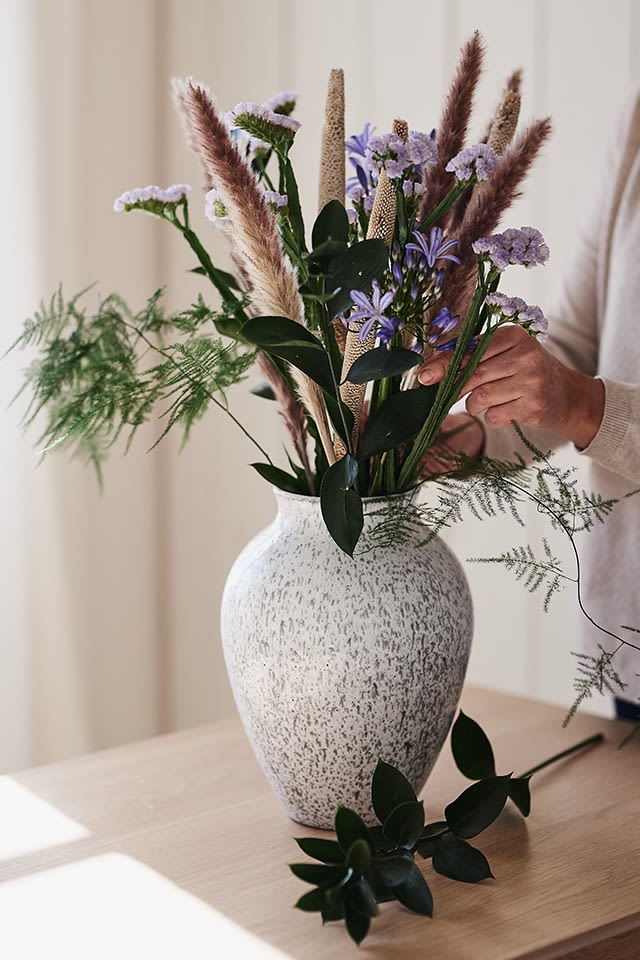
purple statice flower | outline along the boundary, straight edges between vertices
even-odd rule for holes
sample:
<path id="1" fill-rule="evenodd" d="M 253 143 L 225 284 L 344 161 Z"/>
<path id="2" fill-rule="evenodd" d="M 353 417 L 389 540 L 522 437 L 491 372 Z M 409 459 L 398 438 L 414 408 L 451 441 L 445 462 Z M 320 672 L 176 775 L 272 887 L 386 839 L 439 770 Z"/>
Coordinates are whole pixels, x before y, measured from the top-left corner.
<path id="1" fill-rule="evenodd" d="M 438 149 L 433 137 L 429 134 L 411 130 L 408 135 L 407 146 L 407 151 L 410 162 L 415 165 L 421 168 L 428 164 L 436 162 L 438 158 Z"/>
<path id="2" fill-rule="evenodd" d="M 403 194 L 407 199 L 414 196 L 418 197 L 423 195 L 425 192 L 425 187 L 423 183 L 405 179 L 402 185 Z"/>
<path id="3" fill-rule="evenodd" d="M 432 227 L 428 239 L 418 231 L 411 233 L 417 242 L 406 244 L 407 251 L 415 251 L 425 259 L 429 268 L 433 268 L 437 260 L 447 260 L 460 265 L 460 259 L 455 255 L 447 252 L 458 244 L 458 239 L 443 240 L 443 229 L 439 227 Z"/>
<path id="4" fill-rule="evenodd" d="M 265 124 L 279 127 L 294 133 L 301 127 L 300 122 L 289 116 L 278 113 L 264 105 L 250 102 L 239 102 L 230 112 L 230 116 L 235 119 L 235 125 L 245 129 L 246 118 L 255 118 L 264 121 Z"/>
<path id="5" fill-rule="evenodd" d="M 353 208 L 347 208 L 346 212 L 349 225 L 354 226 L 358 222 L 358 218 L 357 211 Z"/>
<path id="6" fill-rule="evenodd" d="M 277 149 L 287 149 L 291 146 L 296 133 L 300 126 L 300 122 L 285 114 L 276 112 L 263 105 L 249 102 L 240 102 L 224 117 L 229 128 L 238 127 L 250 135 L 250 146 L 254 149 L 261 149 L 273 147 Z"/>
<path id="7" fill-rule="evenodd" d="M 429 328 L 430 332 L 427 341 L 430 346 L 434 347 L 440 338 L 452 332 L 456 327 L 460 320 L 460 315 L 453 315 L 448 307 L 443 307 L 431 322 Z"/>
<path id="8" fill-rule="evenodd" d="M 271 190 L 265 190 L 263 193 L 264 199 L 269 206 L 279 209 L 288 206 L 288 196 Z"/>
<path id="9" fill-rule="evenodd" d="M 382 295 L 378 281 L 374 280 L 371 300 L 362 291 L 350 290 L 350 296 L 357 309 L 348 318 L 349 323 L 356 322 L 361 322 L 359 333 L 359 338 L 363 343 L 375 325 L 380 329 L 388 330 L 393 326 L 394 332 L 397 327 L 397 318 L 392 318 L 385 315 L 385 310 L 392 304 L 394 297 L 394 292 L 388 291 Z"/>
<path id="10" fill-rule="evenodd" d="M 369 214 L 371 213 L 375 201 L 376 191 L 374 188 L 372 191 L 365 196 L 362 201 L 365 212 Z"/>
<path id="11" fill-rule="evenodd" d="M 156 185 L 151 185 L 141 188 L 134 188 L 125 192 L 114 201 L 113 208 L 116 212 L 121 212 L 135 208 L 148 208 L 160 205 L 165 206 L 174 206 L 183 201 L 191 187 L 185 184 L 175 184 L 167 188 L 162 188 Z"/>
<path id="12" fill-rule="evenodd" d="M 297 92 L 287 91 L 281 91 L 266 101 L 262 104 L 265 108 L 275 113 L 289 115 L 293 110 L 297 104 L 298 96 Z"/>
<path id="13" fill-rule="evenodd" d="M 390 179 L 400 179 L 405 171 L 411 165 L 411 161 L 407 144 L 401 137 L 393 133 L 388 133 L 383 135 L 372 137 L 369 140 L 366 151 L 366 158 L 370 171 L 377 176 L 384 167 Z"/>
<path id="14" fill-rule="evenodd" d="M 497 292 L 486 297 L 485 302 L 492 312 L 499 313 L 506 318 L 512 318 L 534 335 L 545 338 L 548 330 L 548 322 L 540 306 L 527 304 L 522 298 L 510 296 Z"/>
<path id="15" fill-rule="evenodd" d="M 539 231 L 532 227 L 523 227 L 519 229 L 511 228 L 500 234 L 496 234 L 476 240 L 472 245 L 473 252 L 481 256 L 486 256 L 493 264 L 498 271 L 503 271 L 509 264 L 522 265 L 528 268 L 546 263 L 549 257 L 549 249 Z"/>
<path id="16" fill-rule="evenodd" d="M 475 180 L 482 181 L 487 180 L 492 176 L 499 162 L 499 158 L 490 146 L 486 144 L 477 144 L 462 150 L 450 160 L 445 169 L 449 172 L 453 172 L 458 180 L 464 182 Z"/>
<path id="17" fill-rule="evenodd" d="M 205 216 L 216 225 L 228 220 L 228 213 L 218 190 L 214 188 L 207 192 L 205 196 Z"/>

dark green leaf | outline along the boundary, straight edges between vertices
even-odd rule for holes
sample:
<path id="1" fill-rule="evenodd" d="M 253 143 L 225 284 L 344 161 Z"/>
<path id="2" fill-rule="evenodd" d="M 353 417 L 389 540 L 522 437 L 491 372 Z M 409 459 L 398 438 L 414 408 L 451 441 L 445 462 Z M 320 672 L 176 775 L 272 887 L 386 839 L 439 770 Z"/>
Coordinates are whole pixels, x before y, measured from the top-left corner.
<path id="1" fill-rule="evenodd" d="M 385 837 L 382 826 L 381 825 L 377 825 L 369 828 L 369 833 L 374 845 L 374 850 L 385 852 L 393 850 L 395 845 L 392 841 Z"/>
<path id="2" fill-rule="evenodd" d="M 264 382 L 252 388 L 249 393 L 259 397 L 270 400 L 275 401 L 276 397 L 272 387 L 268 383 Z"/>
<path id="3" fill-rule="evenodd" d="M 357 813 L 349 808 L 339 805 L 335 817 L 335 830 L 338 842 L 344 853 L 347 854 L 352 844 L 359 839 L 365 839 L 368 844 L 370 840 L 367 827 Z"/>
<path id="4" fill-rule="evenodd" d="M 494 757 L 491 745 L 486 735 L 478 723 L 460 711 L 452 729 L 451 740 L 451 747 L 456 764 L 464 776 L 472 780 L 478 780 L 496 776 Z"/>
<path id="5" fill-rule="evenodd" d="M 334 257 L 342 253 L 345 248 L 345 243 L 329 239 L 320 244 L 305 257 L 310 265 L 310 273 L 316 276 L 324 274 L 328 264 Z M 321 302 L 326 303 L 332 298 L 332 292 L 325 295 L 321 295 Z M 308 288 L 305 284 L 299 288 L 301 293 L 306 293 Z"/>
<path id="6" fill-rule="evenodd" d="M 330 922 L 333 922 L 343 920 L 345 916 L 344 905 L 341 901 L 340 903 L 327 905 L 321 912 L 323 924 Z"/>
<path id="7" fill-rule="evenodd" d="M 431 839 L 436 837 L 449 830 L 449 824 L 445 821 L 436 821 L 426 825 L 421 835 L 421 839 Z"/>
<path id="8" fill-rule="evenodd" d="M 394 767 L 379 758 L 373 775 L 371 792 L 372 798 L 372 805 L 378 819 L 383 823 L 394 809 L 401 804 L 412 801 L 416 801 L 417 797 L 411 785 L 402 773 Z"/>
<path id="9" fill-rule="evenodd" d="M 364 292 L 371 290 L 373 280 L 382 274 L 388 263 L 388 250 L 383 240 L 369 239 L 355 244 L 331 259 L 328 269 L 327 289 L 337 291 L 328 304 L 331 318 L 344 312 L 352 306 L 350 291 L 354 289 Z"/>
<path id="10" fill-rule="evenodd" d="M 312 864 L 305 863 L 301 864 L 289 864 L 290 869 L 297 877 L 305 882 L 317 885 L 328 885 L 341 882 L 345 877 L 348 872 L 348 868 L 344 865 L 330 864 Z"/>
<path id="11" fill-rule="evenodd" d="M 324 863 L 339 864 L 344 863 L 345 856 L 344 852 L 336 841 L 332 840 L 311 837 L 307 838 L 295 838 L 295 841 L 303 852 L 309 856 Z"/>
<path id="12" fill-rule="evenodd" d="M 414 351 L 400 347 L 389 348 L 382 346 L 366 352 L 353 363 L 346 377 L 348 381 L 357 384 L 362 384 L 385 377 L 392 377 L 402 373 L 424 362 L 423 357 Z"/>
<path id="13" fill-rule="evenodd" d="M 241 328 L 241 334 L 243 338 L 259 347 L 268 353 L 281 358 L 301 370 L 330 395 L 335 397 L 336 393 L 327 352 L 321 342 L 303 325 L 285 317 L 276 317 L 260 316 L 246 321 Z"/>
<path id="14" fill-rule="evenodd" d="M 422 426 L 432 406 L 437 390 L 437 386 L 421 387 L 392 394 L 371 417 L 368 421 L 360 444 L 360 456 L 364 458 L 387 451 L 407 441 L 416 435 Z"/>
<path id="15" fill-rule="evenodd" d="M 329 886 L 326 891 L 326 895 L 327 903 L 331 905 L 343 902 L 353 876 L 353 870 L 348 869 L 343 879 L 337 883 Z"/>
<path id="16" fill-rule="evenodd" d="M 347 867 L 351 868 L 355 874 L 360 876 L 367 873 L 370 869 L 371 865 L 371 850 L 368 842 L 364 838 L 360 837 L 350 845 L 346 861 Z"/>
<path id="17" fill-rule="evenodd" d="M 312 247 L 314 252 L 326 241 L 336 241 L 346 246 L 348 240 L 349 228 L 347 213 L 343 205 L 337 200 L 331 200 L 321 210 L 314 224 L 312 231 Z"/>
<path id="18" fill-rule="evenodd" d="M 493 876 L 487 860 L 483 853 L 449 831 L 438 838 L 435 842 L 435 850 L 432 861 L 433 867 L 439 874 L 461 882 L 475 883 Z"/>
<path id="19" fill-rule="evenodd" d="M 531 802 L 530 787 L 529 783 L 530 777 L 523 778 L 514 778 L 510 781 L 509 788 L 509 796 L 516 805 L 524 817 L 528 817 L 531 807 Z"/>
<path id="20" fill-rule="evenodd" d="M 393 888 L 396 899 L 406 907 L 414 912 L 431 917 L 433 912 L 433 899 L 428 884 L 417 866 L 412 864 L 407 880 Z"/>
<path id="21" fill-rule="evenodd" d="M 370 878 L 377 904 L 384 903 L 395 900 L 395 896 L 391 889 L 374 872 Z"/>
<path id="22" fill-rule="evenodd" d="M 289 474 L 285 471 L 270 464 L 260 463 L 252 463 L 251 466 L 268 482 L 279 489 L 292 493 L 303 493 L 304 489 L 298 478 Z"/>
<path id="23" fill-rule="evenodd" d="M 407 880 L 413 864 L 413 857 L 401 854 L 390 858 L 381 858 L 374 860 L 374 868 L 378 876 L 384 885 L 391 888 Z"/>
<path id="24" fill-rule="evenodd" d="M 344 442 L 346 447 L 350 446 L 353 431 L 354 419 L 352 412 L 344 403 L 325 393 L 324 396 L 328 414 L 334 427 Z"/>
<path id="25" fill-rule="evenodd" d="M 348 896 L 348 902 L 350 907 L 362 916 L 367 917 L 373 917 L 379 915 L 379 910 L 373 890 L 365 878 L 361 877 L 351 886 Z"/>
<path id="26" fill-rule="evenodd" d="M 489 778 L 473 784 L 445 809 L 445 817 L 450 828 L 458 837 L 467 838 L 473 837 L 490 825 L 496 818 L 503 808 L 508 796 L 510 775 Z"/>
<path id="27" fill-rule="evenodd" d="M 350 937 L 358 946 L 366 936 L 370 927 L 370 918 L 363 916 L 351 907 L 345 904 L 345 924 Z"/>
<path id="28" fill-rule="evenodd" d="M 218 268 L 215 268 L 216 276 L 220 278 L 229 287 L 240 292 L 241 289 L 235 277 L 231 274 Z M 190 270 L 190 272 L 204 276 L 208 276 L 208 273 L 203 266 L 199 266 Z"/>
<path id="29" fill-rule="evenodd" d="M 435 839 L 420 839 L 416 845 L 416 849 L 423 859 L 428 859 L 432 857 L 435 851 Z"/>
<path id="30" fill-rule="evenodd" d="M 352 557 L 363 527 L 363 510 L 361 497 L 354 486 L 358 471 L 358 461 L 348 454 L 328 469 L 323 478 L 320 491 L 321 509 L 325 524 L 331 536 L 338 546 L 348 555 Z"/>
<path id="31" fill-rule="evenodd" d="M 422 801 L 408 801 L 397 806 L 386 819 L 383 827 L 385 835 L 399 846 L 410 848 L 420 839 L 424 826 L 424 809 Z"/>
<path id="32" fill-rule="evenodd" d="M 327 888 L 323 886 L 309 891 L 299 898 L 294 907 L 307 912 L 319 912 L 324 910 L 328 907 L 327 896 Z"/>

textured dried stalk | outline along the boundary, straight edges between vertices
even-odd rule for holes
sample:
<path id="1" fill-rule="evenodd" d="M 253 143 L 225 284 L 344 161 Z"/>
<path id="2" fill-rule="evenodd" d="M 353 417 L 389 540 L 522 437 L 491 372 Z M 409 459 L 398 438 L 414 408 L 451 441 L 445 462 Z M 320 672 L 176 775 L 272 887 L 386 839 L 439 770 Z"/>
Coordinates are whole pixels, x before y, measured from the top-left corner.
<path id="1" fill-rule="evenodd" d="M 363 342 L 359 338 L 358 327 L 348 328 L 341 375 L 340 395 L 343 401 L 350 409 L 354 418 L 352 437 L 353 448 L 357 448 L 366 385 L 353 384 L 345 379 L 354 362 L 361 356 L 375 346 L 375 335 L 372 331 Z M 383 239 L 389 248 L 392 244 L 396 220 L 397 204 L 395 186 L 383 168 L 380 174 L 376 190 L 376 195 L 368 226 L 367 239 Z M 335 437 L 335 446 L 336 455 L 339 460 L 347 452 L 340 437 Z"/>
<path id="2" fill-rule="evenodd" d="M 408 136 L 409 130 L 408 123 L 404 120 L 397 118 L 393 120 L 392 131 L 394 134 L 398 136 L 405 142 L 408 140 Z"/>
<path id="3" fill-rule="evenodd" d="M 497 155 L 502 156 L 511 142 L 515 133 L 519 117 L 521 102 L 521 95 L 517 92 L 508 90 L 505 95 L 493 122 L 488 140 L 488 146 L 492 148 Z"/>
<path id="4" fill-rule="evenodd" d="M 470 246 L 475 240 L 490 234 L 497 228 L 502 215 L 520 195 L 520 187 L 551 131 L 551 123 L 549 117 L 535 122 L 519 135 L 505 153 L 496 171 L 489 181 L 482 184 L 482 190 L 474 193 L 466 211 L 458 232 L 459 244 L 456 252 L 461 257 L 461 264 L 454 270 L 447 273 L 447 280 L 443 295 L 443 301 L 454 313 L 460 313 L 467 304 L 475 283 L 475 255 Z"/>
<path id="5" fill-rule="evenodd" d="M 229 213 L 233 243 L 246 271 L 253 293 L 253 300 L 260 314 L 284 316 L 304 325 L 304 305 L 298 290 L 294 270 L 283 250 L 275 219 L 269 210 L 252 172 L 238 151 L 218 113 L 207 89 L 190 80 L 180 85 L 190 134 L 190 142 L 194 145 L 222 198 Z M 320 388 L 302 372 L 295 371 L 295 380 L 302 400 L 317 426 L 329 463 L 334 461 L 334 453 L 325 405 Z"/>
<path id="6" fill-rule="evenodd" d="M 330 200 L 337 200 L 344 205 L 345 198 L 345 114 L 344 91 L 344 75 L 342 69 L 332 69 L 329 78 L 321 149 L 318 205 L 320 211 Z"/>
<path id="7" fill-rule="evenodd" d="M 488 124 L 485 134 L 479 142 L 488 144 L 492 128 L 499 110 L 508 93 L 510 92 L 520 94 L 521 92 L 522 70 L 518 69 L 509 75 L 505 84 L 504 90 L 500 99 L 498 107 Z"/>
<path id="8" fill-rule="evenodd" d="M 453 185 L 455 176 L 445 170 L 446 165 L 463 147 L 473 104 L 475 89 L 481 73 L 484 52 L 479 32 L 477 30 L 463 48 L 456 71 L 448 92 L 437 133 L 437 142 L 439 154 L 437 162 L 426 166 L 424 182 L 425 189 L 420 208 L 420 219 L 424 218 L 430 210 L 440 202 Z"/>
<path id="9" fill-rule="evenodd" d="M 336 317 L 332 323 L 335 340 L 338 347 L 341 353 L 344 354 L 346 343 L 346 329 L 344 324 L 340 318 Z"/>

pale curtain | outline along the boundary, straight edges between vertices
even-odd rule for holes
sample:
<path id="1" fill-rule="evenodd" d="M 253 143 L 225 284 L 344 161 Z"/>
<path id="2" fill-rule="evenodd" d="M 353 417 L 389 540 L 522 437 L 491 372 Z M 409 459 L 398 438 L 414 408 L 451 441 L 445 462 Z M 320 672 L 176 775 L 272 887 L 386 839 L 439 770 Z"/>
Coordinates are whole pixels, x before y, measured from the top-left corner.
<path id="1" fill-rule="evenodd" d="M 283 88 L 298 90 L 303 124 L 295 154 L 308 221 L 313 217 L 324 84 L 330 67 L 344 65 L 346 72 L 349 132 L 357 132 L 368 118 L 382 130 L 399 114 L 420 130 L 436 124 L 439 104 L 460 43 L 478 25 L 486 37 L 489 67 L 479 97 L 480 118 L 493 108 L 507 70 L 525 67 L 525 116 L 553 114 L 556 135 L 510 222 L 537 224 L 548 238 L 554 258 L 546 273 L 512 278 L 522 296 L 547 306 L 572 238 L 601 137 L 638 72 L 633 52 L 640 30 L 633 0 L 616 0 L 616 17 L 602 0 L 521 1 L 408 0 L 396 11 L 384 0 L 308 4 L 285 0 L 110 0 L 3 0 L 0 4 L 4 207 L 2 247 L 4 311 L 0 350 L 16 336 L 23 318 L 62 281 L 68 295 L 95 281 L 102 294 L 116 288 L 136 306 L 165 283 L 171 306 L 185 305 L 199 288 L 189 255 L 163 225 L 139 215 L 114 215 L 110 203 L 124 188 L 149 183 L 193 182 L 193 216 L 220 256 L 224 251 L 198 210 L 198 167 L 185 149 L 169 98 L 170 76 L 191 74 L 210 84 L 224 109 L 241 100 L 261 100 Z M 106 471 L 103 497 L 90 471 L 53 454 L 37 470 L 32 435 L 25 441 L 16 430 L 20 404 L 0 417 L 0 604 L 0 769 L 10 769 L 203 721 L 233 711 L 219 644 L 217 614 L 224 576 L 241 547 L 274 513 L 269 489 L 246 467 L 253 451 L 216 411 L 199 426 L 183 454 L 172 441 L 147 456 L 155 432 L 140 437 L 126 460 L 115 454 Z M 573 664 L 569 653 L 573 602 L 567 596 L 549 617 L 501 572 L 469 567 L 478 620 L 470 680 L 568 703 Z M 282 438 L 274 411 L 243 388 L 236 390 L 236 410 L 277 455 Z M 450 537 L 461 558 L 481 554 L 514 533 L 508 521 L 497 528 L 465 526 Z M 3 412 L 19 383 L 23 356 L 11 355 L 0 366 L 0 401 Z"/>

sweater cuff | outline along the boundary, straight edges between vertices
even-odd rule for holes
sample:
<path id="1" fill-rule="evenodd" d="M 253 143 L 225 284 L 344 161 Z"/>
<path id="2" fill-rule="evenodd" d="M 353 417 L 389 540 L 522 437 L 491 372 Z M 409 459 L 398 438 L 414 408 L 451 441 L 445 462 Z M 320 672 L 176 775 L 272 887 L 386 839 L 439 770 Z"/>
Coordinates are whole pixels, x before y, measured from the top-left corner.
<path id="1" fill-rule="evenodd" d="M 619 449 L 625 438 L 632 418 L 632 392 L 634 388 L 628 385 L 600 377 L 605 389 L 605 400 L 603 417 L 599 428 L 590 444 L 584 449 L 576 448 L 577 452 L 590 458 L 607 468 L 612 469 L 612 465 L 617 462 Z"/>

